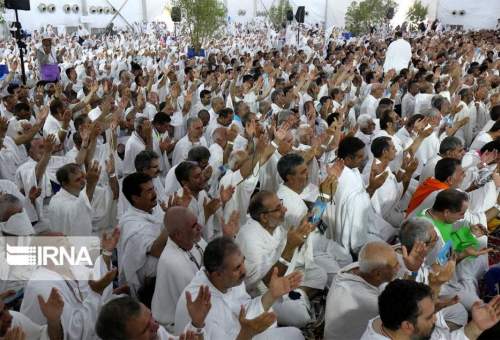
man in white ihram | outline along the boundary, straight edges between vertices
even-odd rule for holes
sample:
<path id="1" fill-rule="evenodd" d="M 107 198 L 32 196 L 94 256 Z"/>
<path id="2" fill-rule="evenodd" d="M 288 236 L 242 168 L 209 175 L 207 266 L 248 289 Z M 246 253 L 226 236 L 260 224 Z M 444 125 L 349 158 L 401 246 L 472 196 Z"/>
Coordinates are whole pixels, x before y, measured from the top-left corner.
<path id="1" fill-rule="evenodd" d="M 278 328 L 274 327 L 276 316 L 269 311 L 276 300 L 298 287 L 301 283 L 302 277 L 301 273 L 295 272 L 283 277 L 278 277 L 277 267 L 272 273 L 268 291 L 263 295 L 252 299 L 247 293 L 244 282 L 246 275 L 243 255 L 232 239 L 225 237 L 213 239 L 206 247 L 203 259 L 204 266 L 198 273 L 184 291 L 195 295 L 201 286 L 209 286 L 212 307 L 205 321 L 205 334 L 207 339 L 232 339 L 245 340 L 256 339 L 291 340 L 304 338 L 299 329 L 288 327 Z M 186 300 L 184 292 L 176 305 L 175 330 L 178 335 L 191 320 L 186 307 Z M 252 327 L 248 327 L 250 323 L 253 323 Z"/>

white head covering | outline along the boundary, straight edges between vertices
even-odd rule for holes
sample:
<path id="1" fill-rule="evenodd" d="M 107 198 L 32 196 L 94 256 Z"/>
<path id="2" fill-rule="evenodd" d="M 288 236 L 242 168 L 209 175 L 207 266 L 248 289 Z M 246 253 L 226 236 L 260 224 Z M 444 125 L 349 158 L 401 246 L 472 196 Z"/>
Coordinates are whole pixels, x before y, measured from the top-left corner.
<path id="1" fill-rule="evenodd" d="M 32 226 L 30 219 L 24 210 L 20 212 L 13 215 L 5 222 L 1 223 L 0 227 L 2 232 L 13 235 L 20 236 L 34 235 L 35 231 Z"/>

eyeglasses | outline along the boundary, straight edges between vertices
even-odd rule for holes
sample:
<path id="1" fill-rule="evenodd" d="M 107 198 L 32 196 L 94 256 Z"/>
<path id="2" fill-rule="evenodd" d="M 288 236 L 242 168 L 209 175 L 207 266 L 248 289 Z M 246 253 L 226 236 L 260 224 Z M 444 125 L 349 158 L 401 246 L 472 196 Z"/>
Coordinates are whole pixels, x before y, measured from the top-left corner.
<path id="1" fill-rule="evenodd" d="M 278 211 L 282 210 L 283 206 L 283 201 L 284 200 L 280 199 L 280 203 L 279 207 L 271 210 L 268 210 L 263 212 L 264 214 L 277 212 Z"/>

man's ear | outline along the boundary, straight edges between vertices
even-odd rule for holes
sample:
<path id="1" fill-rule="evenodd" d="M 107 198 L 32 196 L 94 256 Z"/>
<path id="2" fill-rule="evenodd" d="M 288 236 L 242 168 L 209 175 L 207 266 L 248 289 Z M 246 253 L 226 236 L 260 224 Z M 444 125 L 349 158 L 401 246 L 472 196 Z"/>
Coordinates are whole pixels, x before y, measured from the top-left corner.
<path id="1" fill-rule="evenodd" d="M 400 328 L 405 334 L 409 335 L 413 334 L 415 327 L 410 321 L 403 321 L 400 326 Z"/>

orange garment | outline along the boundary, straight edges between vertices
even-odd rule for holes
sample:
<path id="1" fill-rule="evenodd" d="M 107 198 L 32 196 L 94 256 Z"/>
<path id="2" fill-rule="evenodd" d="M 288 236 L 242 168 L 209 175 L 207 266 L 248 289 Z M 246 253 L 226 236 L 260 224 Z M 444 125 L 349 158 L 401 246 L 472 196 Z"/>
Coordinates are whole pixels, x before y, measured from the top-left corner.
<path id="1" fill-rule="evenodd" d="M 406 211 L 407 216 L 411 214 L 432 192 L 439 190 L 445 190 L 449 188 L 449 185 L 436 179 L 432 177 L 427 179 L 417 188 L 412 197 Z"/>

